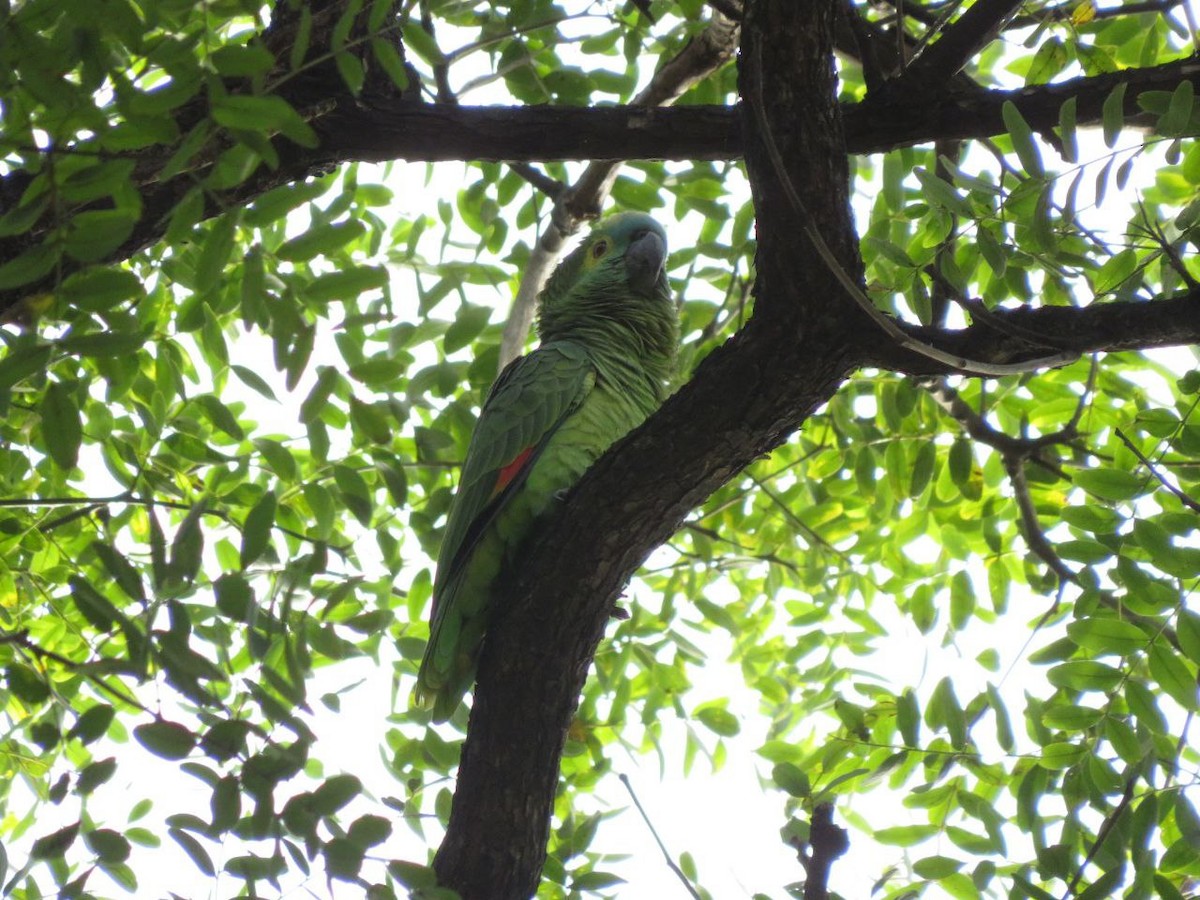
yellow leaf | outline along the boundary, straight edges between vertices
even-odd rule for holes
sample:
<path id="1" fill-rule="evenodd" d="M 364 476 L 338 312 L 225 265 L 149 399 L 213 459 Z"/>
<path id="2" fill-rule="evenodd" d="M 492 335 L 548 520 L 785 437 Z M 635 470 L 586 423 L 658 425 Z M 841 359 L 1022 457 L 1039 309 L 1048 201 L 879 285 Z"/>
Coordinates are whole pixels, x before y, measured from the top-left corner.
<path id="1" fill-rule="evenodd" d="M 1083 0 L 1085 1 L 1077 5 L 1072 12 L 1071 17 L 1072 24 L 1077 26 L 1091 22 L 1096 17 L 1096 9 L 1094 3 L 1089 0 Z"/>

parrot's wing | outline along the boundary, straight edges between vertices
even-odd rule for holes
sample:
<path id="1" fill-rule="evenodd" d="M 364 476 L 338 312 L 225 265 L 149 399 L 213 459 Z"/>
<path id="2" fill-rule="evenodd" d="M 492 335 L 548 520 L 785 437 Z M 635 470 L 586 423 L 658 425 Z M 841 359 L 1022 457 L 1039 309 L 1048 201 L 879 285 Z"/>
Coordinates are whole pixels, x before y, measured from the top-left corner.
<path id="1" fill-rule="evenodd" d="M 592 363 L 583 348 L 566 340 L 544 345 L 507 366 L 493 386 L 485 402 L 471 440 L 438 555 L 433 614 L 435 625 L 442 599 L 438 590 L 451 581 L 468 559 L 480 535 L 516 489 L 520 487 L 546 443 L 566 417 L 580 405 L 596 379 Z"/>
<path id="2" fill-rule="evenodd" d="M 442 722 L 454 712 L 474 675 L 475 660 L 485 627 L 489 598 L 475 590 L 463 592 L 464 583 L 476 562 L 472 557 L 498 513 L 527 479 L 528 473 L 558 426 L 582 403 L 595 381 L 595 372 L 587 353 L 575 343 L 559 341 L 546 344 L 509 365 L 497 380 L 485 402 L 469 446 L 460 481 L 450 512 L 438 557 L 429 640 L 417 679 L 416 701 L 424 706 L 432 702 L 434 719 Z"/>

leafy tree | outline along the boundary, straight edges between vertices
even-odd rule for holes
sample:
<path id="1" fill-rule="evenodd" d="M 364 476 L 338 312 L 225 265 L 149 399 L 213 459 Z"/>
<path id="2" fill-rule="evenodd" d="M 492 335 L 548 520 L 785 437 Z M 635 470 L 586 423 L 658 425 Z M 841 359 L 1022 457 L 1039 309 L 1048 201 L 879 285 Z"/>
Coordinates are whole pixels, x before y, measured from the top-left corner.
<path id="1" fill-rule="evenodd" d="M 702 753 L 721 763 L 742 724 L 725 698 L 701 696 L 691 683 L 722 633 L 767 726 L 759 757 L 794 815 L 782 828 L 808 874 L 804 897 L 821 897 L 848 818 L 851 843 L 876 847 L 882 896 L 1187 897 L 1200 879 L 1197 755 L 1189 740 L 1200 661 L 1200 615 L 1189 602 L 1200 575 L 1200 377 L 1157 349 L 1200 343 L 1196 245 L 1200 186 L 1194 22 L 1185 3 L 839 2 L 655 0 L 651 2 L 396 0 L 17 0 L 0 3 L 0 304 L 6 315 L 0 364 L 0 662 L 4 675 L 4 882 L 14 898 L 110 891 L 99 872 L 131 891 L 162 837 L 138 823 L 156 803 L 200 878 L 221 872 L 248 895 L 309 869 L 389 895 L 513 897 L 603 893 L 615 883 L 590 843 L 603 817 L 577 812 L 621 748 L 649 752 L 672 716 L 690 729 L 682 772 Z M 698 235 L 671 258 L 686 334 L 679 390 L 660 413 L 595 465 L 527 555 L 485 650 L 472 712 L 433 730 L 406 703 L 424 639 L 432 551 L 479 403 L 502 361 L 526 343 L 530 303 L 565 239 L 611 197 L 614 206 L 651 210 Z M 337 673 L 362 658 L 387 664 L 395 704 L 385 740 L 392 785 L 320 769 L 312 716 L 316 672 Z M 897 626 L 953 649 L 984 643 L 935 684 L 893 682 L 877 654 Z M 469 160 L 464 186 L 428 212 L 397 214 L 416 170 L 387 176 L 361 162 Z M 143 764 L 148 750 L 212 798 L 198 811 L 163 796 L 118 796 L 108 781 Z M 427 834 L 433 859 L 391 860 L 380 848 L 395 828 Z M 860 810 L 885 793 L 903 799 L 916 824 L 869 822 Z M 654 549 L 635 602 L 612 620 L 616 597 Z M 1006 667 L 1025 673 L 1024 696 L 1012 691 Z"/>

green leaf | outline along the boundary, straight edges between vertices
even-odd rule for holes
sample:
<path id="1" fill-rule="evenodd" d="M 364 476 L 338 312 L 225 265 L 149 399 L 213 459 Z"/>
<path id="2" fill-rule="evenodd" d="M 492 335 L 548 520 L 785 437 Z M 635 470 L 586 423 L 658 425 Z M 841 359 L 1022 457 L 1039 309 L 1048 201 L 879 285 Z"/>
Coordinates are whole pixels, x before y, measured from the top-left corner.
<path id="1" fill-rule="evenodd" d="M 171 544 L 168 568 L 172 576 L 186 582 L 193 581 L 199 572 L 203 550 L 203 534 L 200 523 L 206 506 L 205 501 L 198 501 L 188 512 L 181 523 Z"/>
<path id="2" fill-rule="evenodd" d="M 98 739 L 106 733 L 115 716 L 115 710 L 112 706 L 105 704 L 98 704 L 88 708 L 79 715 L 75 723 L 67 733 L 67 738 L 72 739 L 76 738 L 86 745 Z"/>
<path id="3" fill-rule="evenodd" d="M 248 622 L 253 621 L 254 605 L 254 597 L 249 584 L 241 574 L 225 573 L 213 584 L 217 608 L 223 615 L 235 621 Z"/>
<path id="4" fill-rule="evenodd" d="M 379 38 L 373 38 L 370 43 L 372 54 L 391 80 L 393 84 L 399 91 L 404 92 L 409 86 L 409 80 L 402 56 L 389 41 Z"/>
<path id="5" fill-rule="evenodd" d="M 942 879 L 957 872 L 965 865 L 962 861 L 942 856 L 930 856 L 913 862 L 913 870 L 918 876 L 931 880 Z"/>
<path id="6" fill-rule="evenodd" d="M 31 249 L 0 265 L 0 290 L 8 290 L 35 282 L 49 274 L 60 260 L 61 248 L 56 244 L 42 244 Z"/>
<path id="7" fill-rule="evenodd" d="M 404 47 L 410 51 L 427 64 L 431 66 L 439 66 L 445 64 L 446 60 L 444 55 L 438 47 L 433 37 L 421 24 L 417 19 L 411 18 L 405 24 L 402 31 Z"/>
<path id="8" fill-rule="evenodd" d="M 112 357 L 129 355 L 143 346 L 147 337 L 139 332 L 111 332 L 73 334 L 57 343 L 58 348 L 64 352 L 87 357 Z"/>
<path id="9" fill-rule="evenodd" d="M 1119 684 L 1122 678 L 1120 670 L 1100 662 L 1089 660 L 1074 660 L 1051 668 L 1047 674 L 1047 678 L 1052 685 L 1073 690 L 1108 692 Z"/>
<path id="10" fill-rule="evenodd" d="M 740 724 L 736 717 L 726 709 L 711 706 L 702 708 L 696 711 L 695 717 L 710 730 L 723 737 L 731 737 L 737 735 L 740 731 Z"/>
<path id="11" fill-rule="evenodd" d="M 1138 264 L 1136 252 L 1131 249 L 1125 249 L 1110 257 L 1100 268 L 1093 280 L 1093 290 L 1096 295 L 1100 296 L 1114 291 L 1135 274 Z"/>
<path id="12" fill-rule="evenodd" d="M 322 485 L 314 481 L 303 486 L 303 496 L 312 512 L 314 523 L 313 533 L 319 540 L 326 540 L 332 535 L 337 513 L 337 506 L 330 492 Z"/>
<path id="13" fill-rule="evenodd" d="M 1174 649 L 1162 639 L 1150 646 L 1148 657 L 1151 675 L 1165 692 L 1185 709 L 1191 712 L 1200 712 L 1200 698 L 1198 698 L 1196 674 L 1176 653 Z"/>
<path id="14" fill-rule="evenodd" d="M 1011 724 L 1007 708 L 995 686 L 989 683 L 987 687 L 987 694 L 990 705 L 996 718 L 996 733 L 997 743 L 1006 752 L 1012 752 L 1015 745 Z"/>
<path id="15" fill-rule="evenodd" d="M 894 846 L 909 847 L 916 845 L 938 834 L 940 830 L 937 826 L 929 825 L 906 825 L 886 828 L 875 830 L 873 834 L 876 841 L 882 844 Z"/>
<path id="16" fill-rule="evenodd" d="M 1182 650 L 1193 663 L 1200 664 L 1200 614 L 1185 607 L 1181 607 L 1177 613 L 1176 628 L 1177 636 Z"/>
<path id="17" fill-rule="evenodd" d="M 277 501 L 274 491 L 267 491 L 252 508 L 246 517 L 242 530 L 242 541 L 240 553 L 240 564 L 244 570 L 259 558 L 266 550 L 270 543 L 271 532 L 275 524 Z"/>
<path id="18" fill-rule="evenodd" d="M 1068 768 L 1081 760 L 1087 751 L 1085 747 L 1067 742 L 1055 742 L 1044 747 L 1038 761 L 1043 767 L 1056 770 Z"/>
<path id="19" fill-rule="evenodd" d="M 142 601 L 147 598 L 140 571 L 125 558 L 112 544 L 97 540 L 92 542 L 91 549 L 101 561 L 105 569 L 125 594 L 132 599 Z"/>
<path id="20" fill-rule="evenodd" d="M 137 220 L 136 211 L 128 209 L 113 209 L 109 210 L 90 210 L 76 214 L 71 221 L 62 245 L 67 255 L 79 261 L 87 263 L 99 261 L 108 258 L 130 237 Z M 0 281 L 4 277 L 0 268 Z"/>
<path id="21" fill-rule="evenodd" d="M 45 677 L 39 674 L 27 666 L 15 662 L 7 665 L 5 673 L 9 691 L 29 706 L 39 705 L 49 698 L 50 690 Z"/>
<path id="22" fill-rule="evenodd" d="M 1136 652 L 1145 647 L 1149 637 L 1139 628 L 1128 622 L 1109 617 L 1094 617 L 1075 621 L 1067 624 L 1067 634 L 1078 646 L 1098 654 L 1109 653 L 1122 656 Z"/>
<path id="23" fill-rule="evenodd" d="M 70 391 L 60 382 L 52 382 L 47 388 L 40 407 L 43 437 L 48 453 L 58 466 L 68 471 L 75 468 L 83 437 L 81 414 Z"/>
<path id="24" fill-rule="evenodd" d="M 215 219 L 209 229 L 196 263 L 193 278 L 193 286 L 197 294 L 203 294 L 213 290 L 222 276 L 233 250 L 236 233 L 237 217 L 233 215 L 225 215 Z"/>
<path id="25" fill-rule="evenodd" d="M 232 364 L 230 369 L 241 381 L 267 399 L 273 401 L 278 400 L 269 384 L 253 370 L 237 364 Z"/>
<path id="26" fill-rule="evenodd" d="M 220 835 L 232 829 L 241 816 L 241 790 L 238 778 L 230 774 L 218 780 L 213 789 L 210 804 L 211 820 L 209 831 L 211 835 Z"/>
<path id="27" fill-rule="evenodd" d="M 201 872 L 210 878 L 216 876 L 216 870 L 210 855 L 201 843 L 193 836 L 178 828 L 169 828 L 168 834 L 184 851 Z"/>
<path id="28" fill-rule="evenodd" d="M 1042 42 L 1034 56 L 1032 63 L 1026 75 L 1026 85 L 1043 84 L 1049 82 L 1070 63 L 1070 56 L 1065 45 L 1061 39 L 1055 35 Z"/>
<path id="29" fill-rule="evenodd" d="M 327 779 L 313 792 L 311 800 L 311 808 L 317 815 L 326 816 L 334 814 L 362 792 L 363 788 L 361 781 L 354 775 L 336 775 Z"/>
<path id="30" fill-rule="evenodd" d="M 1102 122 L 1104 143 L 1110 149 L 1115 147 L 1124 123 L 1124 98 L 1127 86 L 1126 81 L 1119 81 L 1104 101 L 1102 107 Z"/>
<path id="31" fill-rule="evenodd" d="M 86 832 L 83 837 L 85 845 L 102 861 L 106 863 L 123 862 L 129 858 L 131 851 L 131 846 L 128 840 L 120 833 L 112 830 L 101 828 Z"/>
<path id="32" fill-rule="evenodd" d="M 276 62 L 273 54 L 264 47 L 257 44 L 248 44 L 244 45 L 229 45 L 219 48 L 211 55 L 210 60 L 217 72 L 227 78 L 241 78 L 264 74 L 270 71 Z"/>
<path id="33" fill-rule="evenodd" d="M 90 763 L 81 770 L 76 785 L 76 792 L 81 796 L 86 796 L 93 792 L 96 788 L 110 780 L 117 770 L 117 763 L 115 758 L 109 758 Z"/>
<path id="34" fill-rule="evenodd" d="M 775 765 L 772 770 L 772 780 L 781 788 L 792 796 L 803 799 L 811 796 L 811 785 L 808 776 L 797 766 L 788 762 L 783 762 Z"/>
<path id="35" fill-rule="evenodd" d="M 35 840 L 30 851 L 30 858 L 35 859 L 50 859 L 62 857 L 74 842 L 79 833 L 80 823 L 76 822 Z"/>
<path id="36" fill-rule="evenodd" d="M 923 441 L 918 445 L 918 449 L 913 462 L 908 492 L 910 497 L 920 497 L 928 486 L 933 475 L 937 458 L 937 449 L 932 441 Z"/>
<path id="37" fill-rule="evenodd" d="M 371 499 L 371 492 L 366 482 L 358 472 L 347 466 L 340 465 L 333 468 L 335 483 L 346 507 L 365 528 L 370 526 L 373 513 L 373 505 Z"/>
<path id="38" fill-rule="evenodd" d="M 196 743 L 196 736 L 184 725 L 166 720 L 161 719 L 139 725 L 133 729 L 135 739 L 148 750 L 156 755 L 169 760 L 177 760 L 185 758 L 190 754 Z"/>
<path id="39" fill-rule="evenodd" d="M 454 322 L 450 325 L 445 334 L 444 341 L 444 353 L 449 354 L 470 344 L 487 325 L 492 311 L 486 307 L 464 304 L 459 310 Z"/>
<path id="40" fill-rule="evenodd" d="M 131 271 L 115 268 L 91 267 L 71 275 L 64 282 L 59 295 L 67 304 L 94 312 L 104 312 L 126 300 L 144 297 L 144 290 L 141 280 Z"/>
<path id="41" fill-rule="evenodd" d="M 233 439 L 240 441 L 244 439 L 245 433 L 232 412 L 215 396 L 211 394 L 201 394 L 193 399 L 204 409 L 206 415 L 215 427 Z"/>
<path id="42" fill-rule="evenodd" d="M 267 135 L 279 131 L 296 143 L 309 148 L 315 147 L 319 141 L 312 129 L 283 98 L 275 94 L 258 95 L 238 94 L 228 94 L 214 98 L 212 102 L 212 118 L 225 128 Z"/>
<path id="43" fill-rule="evenodd" d="M 314 225 L 307 231 L 283 244 L 276 252 L 276 256 L 280 259 L 291 261 L 306 261 L 320 255 L 329 256 L 340 250 L 349 243 L 361 237 L 367 228 L 358 220 L 349 220 L 341 223 Z"/>
<path id="44" fill-rule="evenodd" d="M 363 266 L 344 267 L 339 271 L 326 274 L 317 277 L 302 290 L 304 298 L 313 303 L 324 303 L 336 300 L 351 300 L 368 291 L 381 289 L 387 285 L 389 278 L 387 270 L 380 266 Z"/>
<path id="45" fill-rule="evenodd" d="M 335 838 L 323 846 L 323 852 L 326 870 L 330 877 L 351 881 L 359 881 L 359 875 L 364 859 L 364 853 L 363 849 L 347 838 Z"/>
<path id="46" fill-rule="evenodd" d="M 1169 136 L 1182 136 L 1187 135 L 1193 112 L 1195 91 L 1192 82 L 1184 78 L 1177 85 L 1172 93 L 1168 109 L 1158 122 L 1158 133 Z"/>
<path id="47" fill-rule="evenodd" d="M 389 820 L 381 816 L 375 815 L 362 815 L 351 824 L 347 836 L 352 843 L 363 849 L 383 843 L 392 833 L 392 826 Z"/>
<path id="48" fill-rule="evenodd" d="M 926 707 L 925 720 L 930 727 L 936 729 L 944 727 L 950 735 L 953 746 L 962 748 L 966 739 L 966 716 L 956 696 L 952 680 L 948 677 L 941 680 L 935 688 Z"/>
<path id="49" fill-rule="evenodd" d="M 920 714 L 917 699 L 912 689 L 906 689 L 896 698 L 897 712 L 897 725 L 900 730 L 906 747 L 914 748 L 919 746 L 920 728 Z"/>
<path id="50" fill-rule="evenodd" d="M 1016 106 L 1012 101 L 1006 100 L 1001 109 L 1004 125 L 1013 142 L 1014 149 L 1025 171 L 1032 176 L 1041 178 L 1045 173 L 1040 151 L 1034 140 L 1032 130 Z"/>
<path id="51" fill-rule="evenodd" d="M 110 632 L 114 625 L 123 618 L 114 605 L 90 584 L 78 575 L 71 575 L 69 581 L 75 606 L 93 628 L 104 633 Z"/>
<path id="52" fill-rule="evenodd" d="M 594 892 L 620 884 L 624 884 L 625 880 L 615 874 L 599 871 L 591 871 L 573 876 L 571 882 L 571 889 L 580 892 Z"/>
<path id="53" fill-rule="evenodd" d="M 1077 486 L 1102 499 L 1112 501 L 1121 501 L 1133 498 L 1144 490 L 1145 479 L 1129 472 L 1110 468 L 1096 468 L 1076 471 L 1073 476 L 1073 481 Z"/>

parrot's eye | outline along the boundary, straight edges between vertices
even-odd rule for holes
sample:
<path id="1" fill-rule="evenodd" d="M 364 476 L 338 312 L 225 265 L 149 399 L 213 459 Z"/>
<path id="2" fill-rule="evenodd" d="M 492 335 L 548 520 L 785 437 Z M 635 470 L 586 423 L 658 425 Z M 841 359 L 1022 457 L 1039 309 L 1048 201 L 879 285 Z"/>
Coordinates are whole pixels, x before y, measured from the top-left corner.
<path id="1" fill-rule="evenodd" d="M 603 257 L 609 250 L 609 242 L 605 239 L 600 239 L 591 248 L 591 254 L 592 258 L 597 260 Z"/>

